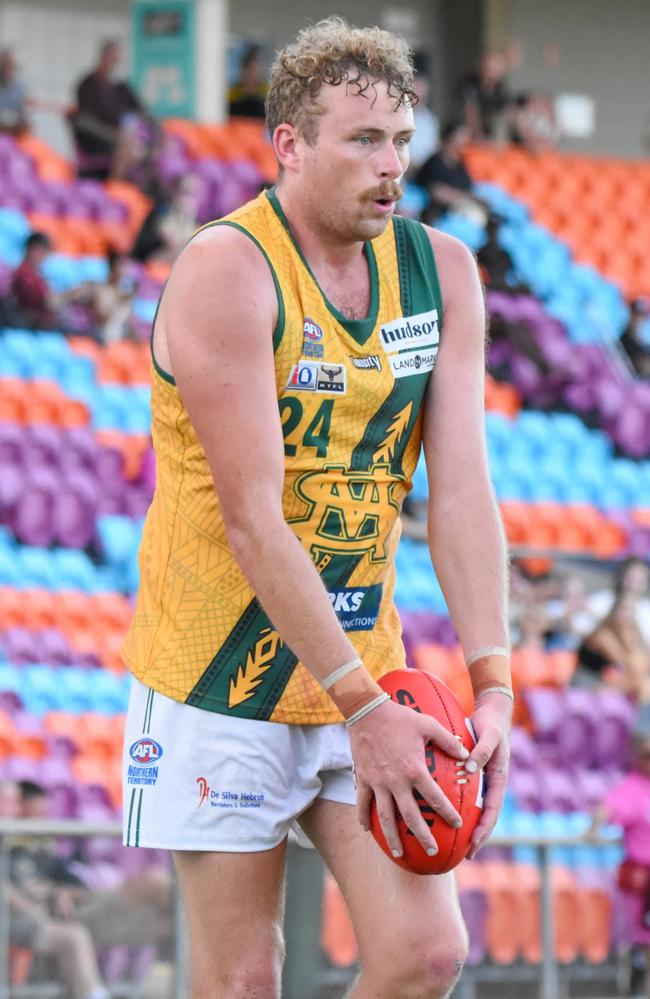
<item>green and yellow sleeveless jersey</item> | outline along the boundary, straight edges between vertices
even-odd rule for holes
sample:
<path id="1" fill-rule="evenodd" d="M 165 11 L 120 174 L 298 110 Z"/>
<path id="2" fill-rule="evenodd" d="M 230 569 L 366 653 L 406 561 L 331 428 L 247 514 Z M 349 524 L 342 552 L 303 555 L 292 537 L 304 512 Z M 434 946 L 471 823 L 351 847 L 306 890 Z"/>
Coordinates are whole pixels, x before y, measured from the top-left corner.
<path id="1" fill-rule="evenodd" d="M 421 450 L 422 406 L 439 345 L 442 305 L 434 258 L 428 237 L 421 224 L 395 216 L 380 237 L 365 244 L 371 289 L 369 315 L 363 320 L 348 320 L 326 299 L 294 239 L 274 191 L 269 191 L 214 225 L 228 225 L 243 231 L 265 255 L 275 281 L 280 311 L 274 335 L 276 387 L 285 448 L 284 514 L 293 532 L 310 554 L 340 622 L 373 677 L 405 665 L 400 624 L 393 602 L 395 553 L 400 533 L 399 514 Z M 145 684 L 176 700 L 220 713 L 293 724 L 323 724 L 342 720 L 332 701 L 274 629 L 230 551 L 208 463 L 173 379 L 154 360 L 151 406 L 157 477 L 155 494 L 145 523 L 139 558 L 140 583 L 135 612 L 123 651 L 129 668 Z M 292 589 L 294 580 L 278 578 L 276 585 Z M 213 418 L 220 419 L 218 398 Z"/>

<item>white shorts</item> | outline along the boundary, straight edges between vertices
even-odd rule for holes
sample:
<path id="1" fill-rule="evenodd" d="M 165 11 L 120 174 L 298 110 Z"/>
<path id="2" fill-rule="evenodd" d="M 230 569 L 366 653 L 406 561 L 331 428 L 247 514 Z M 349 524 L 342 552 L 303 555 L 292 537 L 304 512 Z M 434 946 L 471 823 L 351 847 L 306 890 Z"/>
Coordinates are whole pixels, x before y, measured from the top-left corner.
<path id="1" fill-rule="evenodd" d="M 126 723 L 123 759 L 124 845 L 177 850 L 252 852 L 269 849 L 281 843 L 297 817 L 318 798 L 354 805 L 356 798 L 348 733 L 343 724 L 301 726 L 232 717 L 187 705 L 155 692 L 133 678 Z"/>

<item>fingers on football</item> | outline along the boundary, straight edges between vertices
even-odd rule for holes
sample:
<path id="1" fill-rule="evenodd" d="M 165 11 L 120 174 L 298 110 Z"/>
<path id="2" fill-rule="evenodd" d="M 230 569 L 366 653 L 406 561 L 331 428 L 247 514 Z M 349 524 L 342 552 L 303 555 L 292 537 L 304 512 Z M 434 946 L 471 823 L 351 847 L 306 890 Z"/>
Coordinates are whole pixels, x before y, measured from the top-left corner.
<path id="1" fill-rule="evenodd" d="M 436 720 L 427 716 L 421 715 L 422 723 L 422 733 L 425 739 L 432 742 L 444 752 L 453 758 L 463 760 L 468 758 L 468 751 L 457 737 Z"/>
<path id="2" fill-rule="evenodd" d="M 473 858 L 491 834 L 500 813 L 506 789 L 508 777 L 508 753 L 507 746 L 504 740 L 498 747 L 486 767 L 487 781 L 488 788 L 483 813 L 480 820 L 475 829 L 471 841 L 472 845 L 468 855 L 469 860 Z"/>
<path id="3" fill-rule="evenodd" d="M 492 757 L 500 742 L 502 734 L 498 727 L 494 725 L 484 726 L 482 730 L 477 744 L 472 751 L 466 764 L 466 768 L 470 773 L 484 768 Z"/>
<path id="4" fill-rule="evenodd" d="M 411 793 L 407 792 L 397 798 L 397 805 L 404 821 L 425 851 L 430 855 L 437 853 L 437 845 L 431 831 L 424 818 L 416 800 Z"/>
<path id="5" fill-rule="evenodd" d="M 459 828 L 462 824 L 462 820 L 460 815 L 442 791 L 439 786 L 430 776 L 428 773 L 413 786 L 436 813 L 446 822 L 453 827 Z"/>
<path id="6" fill-rule="evenodd" d="M 397 825 L 394 800 L 391 794 L 386 789 L 375 789 L 377 813 L 383 833 L 389 848 L 395 857 L 399 857 L 403 855 L 403 849 Z"/>

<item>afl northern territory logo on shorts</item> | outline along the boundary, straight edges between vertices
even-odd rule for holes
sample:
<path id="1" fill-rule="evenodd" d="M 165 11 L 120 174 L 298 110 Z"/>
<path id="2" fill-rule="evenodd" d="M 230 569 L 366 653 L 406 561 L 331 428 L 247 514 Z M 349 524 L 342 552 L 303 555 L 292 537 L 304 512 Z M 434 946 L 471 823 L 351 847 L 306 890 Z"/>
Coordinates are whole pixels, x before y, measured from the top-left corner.
<path id="1" fill-rule="evenodd" d="M 143 736 L 131 745 L 129 749 L 129 756 L 133 762 L 128 766 L 127 781 L 128 785 L 152 785 L 157 782 L 158 774 L 158 763 L 163 754 L 163 749 L 157 741 L 147 736 Z"/>
<path id="2" fill-rule="evenodd" d="M 324 337 L 322 328 L 313 320 L 309 317 L 305 317 L 303 327 L 303 356 L 311 358 L 322 359 L 324 356 L 324 346 L 322 342 Z"/>

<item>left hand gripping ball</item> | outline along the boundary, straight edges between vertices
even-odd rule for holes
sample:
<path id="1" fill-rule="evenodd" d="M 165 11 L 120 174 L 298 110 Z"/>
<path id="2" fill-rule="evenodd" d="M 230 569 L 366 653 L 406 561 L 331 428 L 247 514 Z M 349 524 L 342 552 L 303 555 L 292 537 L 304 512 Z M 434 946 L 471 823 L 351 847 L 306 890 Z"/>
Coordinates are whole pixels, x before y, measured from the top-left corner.
<path id="1" fill-rule="evenodd" d="M 426 745 L 425 756 L 429 772 L 461 816 L 464 825 L 457 830 L 443 820 L 419 794 L 415 796 L 424 817 L 431 830 L 438 847 L 438 853 L 432 857 L 428 856 L 396 808 L 397 824 L 404 852 L 401 858 L 394 858 L 387 844 L 380 824 L 374 799 L 371 806 L 371 831 L 378 844 L 390 859 L 404 869 L 416 874 L 440 874 L 450 871 L 464 859 L 470 847 L 471 836 L 481 816 L 484 802 L 484 776 L 482 771 L 472 774 L 465 773 L 461 761 L 451 758 L 431 742 Z M 400 669 L 388 673 L 378 681 L 395 702 L 433 717 L 449 730 L 471 751 L 477 743 L 471 724 L 454 694 L 441 680 L 419 669 Z"/>

